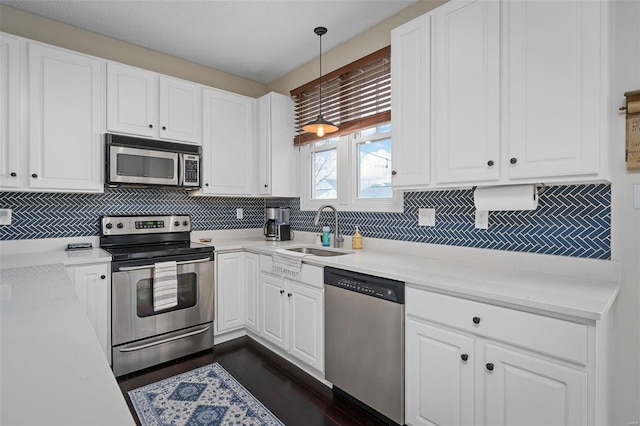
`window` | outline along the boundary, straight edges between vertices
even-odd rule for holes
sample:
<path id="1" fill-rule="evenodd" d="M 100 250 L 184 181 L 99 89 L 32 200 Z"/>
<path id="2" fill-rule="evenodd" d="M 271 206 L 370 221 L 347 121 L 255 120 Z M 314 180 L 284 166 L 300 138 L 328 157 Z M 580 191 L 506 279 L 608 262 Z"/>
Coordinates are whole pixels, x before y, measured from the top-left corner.
<path id="1" fill-rule="evenodd" d="M 322 149 L 314 150 L 312 154 L 312 199 L 337 199 L 338 188 L 337 187 L 337 149 L 334 145 L 340 140 L 338 138 L 323 141 L 315 147 L 325 147 Z"/>
<path id="2" fill-rule="evenodd" d="M 376 135 L 390 132 L 390 125 L 385 125 L 376 128 L 368 129 L 360 132 L 360 140 L 355 140 L 357 156 L 357 163 L 355 164 L 357 176 L 356 181 L 357 195 L 357 199 L 393 198 L 393 192 L 391 182 L 391 138 L 387 136 L 377 139 L 373 139 Z"/>
<path id="3" fill-rule="evenodd" d="M 299 148 L 301 195 L 301 209 L 306 210 L 315 210 L 324 204 L 330 203 L 340 210 L 355 211 L 402 211 L 402 195 L 394 192 L 391 183 L 392 159 L 392 147 L 391 126 L 388 122 L 384 124 L 337 137 L 323 139 Z"/>

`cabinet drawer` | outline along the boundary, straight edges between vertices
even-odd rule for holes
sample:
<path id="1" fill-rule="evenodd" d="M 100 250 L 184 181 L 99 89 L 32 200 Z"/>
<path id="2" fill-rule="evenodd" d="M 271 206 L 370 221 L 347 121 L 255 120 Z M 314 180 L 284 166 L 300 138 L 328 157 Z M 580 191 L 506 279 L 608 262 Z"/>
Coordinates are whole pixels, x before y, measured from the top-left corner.
<path id="1" fill-rule="evenodd" d="M 318 266 L 303 264 L 299 277 L 295 278 L 287 276 L 283 276 L 283 278 L 301 282 L 316 288 L 323 288 L 323 268 Z M 260 255 L 260 271 L 272 274 L 272 257 L 268 255 Z M 280 274 L 273 274 L 276 275 Z"/>
<path id="2" fill-rule="evenodd" d="M 406 315 L 454 327 L 472 333 L 528 348 L 536 351 L 583 364 L 586 364 L 587 338 L 587 329 L 586 325 L 515 310 L 411 288 L 406 289 Z"/>

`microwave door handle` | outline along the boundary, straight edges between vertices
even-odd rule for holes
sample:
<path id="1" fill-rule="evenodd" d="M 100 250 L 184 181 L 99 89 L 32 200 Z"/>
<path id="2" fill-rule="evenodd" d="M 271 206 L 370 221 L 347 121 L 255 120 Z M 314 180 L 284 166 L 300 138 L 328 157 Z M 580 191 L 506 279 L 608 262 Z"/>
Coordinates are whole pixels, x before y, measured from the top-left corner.
<path id="1" fill-rule="evenodd" d="M 152 264 L 150 265 L 146 265 L 131 267 L 122 267 L 118 270 L 121 272 L 134 271 L 136 270 L 151 269 L 155 267 L 156 266 Z M 199 259 L 195 260 L 178 262 L 175 264 L 180 265 L 184 265 L 197 263 L 206 262 L 210 260 L 210 258 L 202 258 L 204 259 Z"/>

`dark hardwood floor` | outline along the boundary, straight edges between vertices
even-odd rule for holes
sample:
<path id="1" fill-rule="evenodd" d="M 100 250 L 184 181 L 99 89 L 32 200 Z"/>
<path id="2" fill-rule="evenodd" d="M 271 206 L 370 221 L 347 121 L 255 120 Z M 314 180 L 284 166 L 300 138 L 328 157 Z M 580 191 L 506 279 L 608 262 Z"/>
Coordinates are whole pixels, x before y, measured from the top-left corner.
<path id="1" fill-rule="evenodd" d="M 132 390 L 181 373 L 212 363 L 216 361 L 287 426 L 303 425 L 308 426 L 334 426 L 381 425 L 385 424 L 363 409 L 344 398 L 334 394 L 329 388 L 292 364 L 273 353 L 248 337 L 243 337 L 216 346 L 213 350 L 207 351 L 118 378 L 118 383 L 137 422 L 139 422 L 127 393 Z"/>

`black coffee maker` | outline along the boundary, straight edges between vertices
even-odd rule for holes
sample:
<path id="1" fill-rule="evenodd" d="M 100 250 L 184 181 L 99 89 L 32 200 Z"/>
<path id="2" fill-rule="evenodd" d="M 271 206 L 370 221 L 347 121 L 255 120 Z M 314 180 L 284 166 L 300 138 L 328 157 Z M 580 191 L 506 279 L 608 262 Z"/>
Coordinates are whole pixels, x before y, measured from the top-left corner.
<path id="1" fill-rule="evenodd" d="M 269 207 L 265 209 L 265 221 L 263 229 L 264 235 L 266 241 L 277 241 L 277 224 L 278 212 L 279 208 L 273 207 Z"/>
<path id="2" fill-rule="evenodd" d="M 289 208 L 275 207 L 270 207 L 265 209 L 265 219 L 264 230 L 265 240 L 270 241 L 286 241 L 293 240 L 293 232 L 290 228 L 289 217 L 290 212 Z"/>

